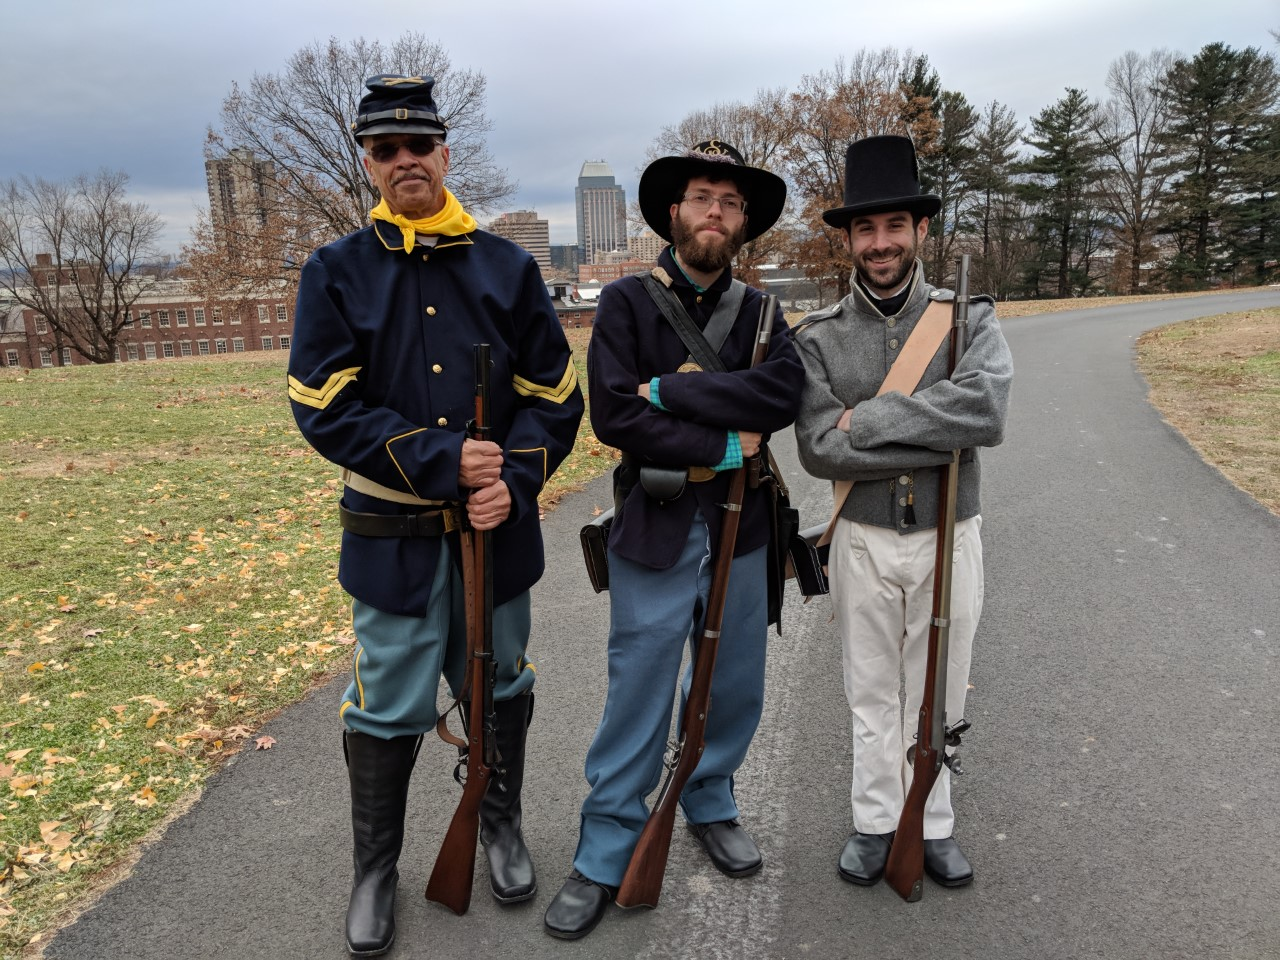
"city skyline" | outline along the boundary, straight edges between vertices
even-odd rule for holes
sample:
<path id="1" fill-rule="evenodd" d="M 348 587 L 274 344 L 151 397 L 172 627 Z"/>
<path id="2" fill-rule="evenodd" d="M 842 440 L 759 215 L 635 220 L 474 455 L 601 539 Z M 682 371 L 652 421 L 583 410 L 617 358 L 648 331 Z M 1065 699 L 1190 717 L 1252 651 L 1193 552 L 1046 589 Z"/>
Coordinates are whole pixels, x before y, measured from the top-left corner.
<path id="1" fill-rule="evenodd" d="M 583 162 L 603 158 L 632 198 L 648 151 L 663 128 L 719 102 L 750 101 L 760 89 L 797 89 L 805 75 L 832 68 L 839 57 L 886 47 L 927 55 L 945 87 L 962 93 L 977 107 L 998 99 L 1024 124 L 1072 86 L 1103 98 L 1107 66 L 1130 49 L 1144 56 L 1159 47 L 1190 56 L 1211 41 L 1278 52 L 1271 30 L 1280 29 L 1275 0 L 1242 0 L 1217 7 L 1144 0 L 1047 0 L 1034 8 L 1004 0 L 962 10 L 941 0 L 921 0 L 906 18 L 900 8 L 856 8 L 830 0 L 800 0 L 779 17 L 775 4 L 745 0 L 729 14 L 656 0 L 641 14 L 579 0 L 566 0 L 552 12 L 509 0 L 495 0 L 482 17 L 458 6 L 432 5 L 426 18 L 391 0 L 264 5 L 231 0 L 215 8 L 166 6 L 152 0 L 93 6 L 52 0 L 39 8 L 21 4 L 6 13 L 6 55 L 0 62 L 0 83 L 31 94 L 0 100 L 0 121 L 11 134 L 0 143 L 0 180 L 23 175 L 60 180 L 106 168 L 129 174 L 131 200 L 145 203 L 167 222 L 160 248 L 176 255 L 207 200 L 203 148 L 206 128 L 217 123 L 223 99 L 257 75 L 277 73 L 300 48 L 332 38 L 393 40 L 408 29 L 420 31 L 447 49 L 455 69 L 481 71 L 487 80 L 490 153 L 520 186 L 508 201 L 479 217 L 484 222 L 507 211 L 532 210 L 549 222 L 551 244 L 576 243 L 573 185 Z M 590 42 L 565 42 L 588 24 Z M 47 70 L 49 62 L 75 64 L 75 70 Z"/>

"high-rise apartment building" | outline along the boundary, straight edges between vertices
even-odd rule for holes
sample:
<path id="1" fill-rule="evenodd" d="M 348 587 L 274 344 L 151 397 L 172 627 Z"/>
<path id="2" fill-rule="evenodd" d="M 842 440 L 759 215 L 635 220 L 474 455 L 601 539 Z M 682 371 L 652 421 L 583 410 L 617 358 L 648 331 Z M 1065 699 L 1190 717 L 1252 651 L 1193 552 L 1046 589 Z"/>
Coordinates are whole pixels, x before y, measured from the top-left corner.
<path id="1" fill-rule="evenodd" d="M 583 164 L 575 191 L 579 263 L 597 263 L 597 254 L 626 248 L 627 235 L 625 190 L 616 183 L 611 167 L 604 161 L 588 161 Z"/>
<path id="2" fill-rule="evenodd" d="M 205 163 L 212 225 L 218 242 L 225 243 L 238 234 L 251 233 L 265 225 L 275 189 L 274 163 L 258 159 L 249 148 L 236 147 L 223 157 L 206 159 Z"/>
<path id="3" fill-rule="evenodd" d="M 503 214 L 491 222 L 487 228 L 490 232 L 507 238 L 523 247 L 533 255 L 540 269 L 550 271 L 552 264 L 549 237 L 549 221 L 538 218 L 535 211 L 516 211 Z"/>

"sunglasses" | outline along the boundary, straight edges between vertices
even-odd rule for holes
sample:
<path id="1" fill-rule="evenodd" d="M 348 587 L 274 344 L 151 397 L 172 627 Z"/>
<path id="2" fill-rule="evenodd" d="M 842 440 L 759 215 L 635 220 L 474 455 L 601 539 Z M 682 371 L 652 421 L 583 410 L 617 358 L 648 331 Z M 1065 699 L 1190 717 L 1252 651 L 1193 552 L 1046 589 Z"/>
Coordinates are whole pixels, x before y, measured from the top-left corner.
<path id="1" fill-rule="evenodd" d="M 382 163 L 387 163 L 395 159 L 402 148 L 407 148 L 412 155 L 419 158 L 429 156 L 439 144 L 438 139 L 433 136 L 411 136 L 401 141 L 395 142 L 380 142 L 368 148 L 368 153 L 375 162 Z"/>

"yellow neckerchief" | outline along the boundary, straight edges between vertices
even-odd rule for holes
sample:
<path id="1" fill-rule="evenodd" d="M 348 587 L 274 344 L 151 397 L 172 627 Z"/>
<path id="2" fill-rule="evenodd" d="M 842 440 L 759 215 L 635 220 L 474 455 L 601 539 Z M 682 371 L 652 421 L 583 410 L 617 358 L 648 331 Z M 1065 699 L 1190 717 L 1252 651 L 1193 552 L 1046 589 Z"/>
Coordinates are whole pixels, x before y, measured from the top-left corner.
<path id="1" fill-rule="evenodd" d="M 418 232 L 427 235 L 459 236 L 474 231 L 477 227 L 476 220 L 464 210 L 459 202 L 446 187 L 444 191 L 445 202 L 441 211 L 434 216 L 425 219 L 411 220 L 399 214 L 393 214 L 384 198 L 370 213 L 372 220 L 381 220 L 394 224 L 399 228 L 404 239 L 404 252 L 412 253 Z"/>

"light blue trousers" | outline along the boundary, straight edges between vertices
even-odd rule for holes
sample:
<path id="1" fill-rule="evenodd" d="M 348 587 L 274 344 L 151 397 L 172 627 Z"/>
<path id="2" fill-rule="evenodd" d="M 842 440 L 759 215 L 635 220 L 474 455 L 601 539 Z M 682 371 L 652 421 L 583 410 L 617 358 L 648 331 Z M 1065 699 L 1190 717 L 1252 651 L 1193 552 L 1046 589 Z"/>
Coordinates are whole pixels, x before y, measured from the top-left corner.
<path id="1" fill-rule="evenodd" d="M 466 633 L 464 591 L 461 577 L 451 560 L 448 542 L 441 537 L 441 552 L 428 603 L 428 615 L 422 618 L 393 615 L 353 599 L 353 622 L 356 641 L 352 678 L 339 709 L 346 728 L 384 739 L 427 732 L 434 728 L 438 717 L 436 703 L 439 680 L 442 674 L 456 697 L 466 668 Z M 534 667 L 524 659 L 531 628 L 530 595 L 528 591 L 493 609 L 493 642 L 496 665 L 495 700 L 504 700 L 526 691 L 534 684 Z"/>
<path id="2" fill-rule="evenodd" d="M 677 683 L 681 683 L 681 709 L 691 678 L 691 664 L 680 681 L 681 660 L 686 643 L 696 650 L 710 587 L 712 567 L 707 526 L 699 514 L 692 525 L 684 549 L 673 568 L 657 571 L 609 553 L 611 620 L 608 654 L 608 691 L 603 715 L 586 759 L 585 772 L 591 789 L 582 807 L 581 834 L 573 866 L 599 884 L 619 885 L 649 813 L 645 799 L 659 785 Z M 705 823 L 734 819 L 739 813 L 733 794 L 733 775 L 744 760 L 762 713 L 767 630 L 766 547 L 733 560 L 713 680 L 704 754 L 680 797 L 681 808 L 688 822 Z"/>

